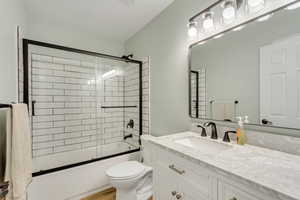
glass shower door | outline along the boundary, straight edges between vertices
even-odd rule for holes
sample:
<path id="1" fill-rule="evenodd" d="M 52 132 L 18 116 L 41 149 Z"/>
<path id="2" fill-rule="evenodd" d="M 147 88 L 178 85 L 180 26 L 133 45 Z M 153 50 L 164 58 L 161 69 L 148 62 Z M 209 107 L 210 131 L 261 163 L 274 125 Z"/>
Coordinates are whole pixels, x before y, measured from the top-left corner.
<path id="1" fill-rule="evenodd" d="M 28 103 L 32 121 L 33 155 L 33 162 L 34 172 L 39 174 L 71 167 L 137 151 L 140 147 L 140 134 L 142 130 L 141 74 L 141 66 L 139 62 L 126 62 L 120 58 L 98 54 L 94 55 L 79 50 L 75 52 L 59 48 L 31 44 L 28 49 L 28 79 L 28 83 L 24 82 L 24 92 L 29 98 Z"/>
<path id="2" fill-rule="evenodd" d="M 98 58 L 97 75 L 97 97 L 98 129 L 99 137 L 97 149 L 97 157 L 104 157 L 123 153 L 132 150 L 139 149 L 139 78 L 139 65 L 131 65 L 125 62 L 113 60 L 105 58 Z M 138 84 L 134 86 L 133 84 Z"/>

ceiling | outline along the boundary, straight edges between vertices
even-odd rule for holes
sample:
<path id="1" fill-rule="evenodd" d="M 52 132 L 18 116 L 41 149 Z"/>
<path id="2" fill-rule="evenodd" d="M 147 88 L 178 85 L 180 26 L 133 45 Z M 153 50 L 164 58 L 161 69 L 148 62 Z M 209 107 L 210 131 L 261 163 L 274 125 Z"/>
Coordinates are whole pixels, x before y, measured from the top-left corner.
<path id="1" fill-rule="evenodd" d="M 175 0 L 25 0 L 26 7 L 30 24 L 31 23 L 36 24 L 44 24 L 55 25 L 67 28 L 93 33 L 99 36 L 120 41 L 125 41 L 128 39 L 141 29 L 174 1 Z"/>

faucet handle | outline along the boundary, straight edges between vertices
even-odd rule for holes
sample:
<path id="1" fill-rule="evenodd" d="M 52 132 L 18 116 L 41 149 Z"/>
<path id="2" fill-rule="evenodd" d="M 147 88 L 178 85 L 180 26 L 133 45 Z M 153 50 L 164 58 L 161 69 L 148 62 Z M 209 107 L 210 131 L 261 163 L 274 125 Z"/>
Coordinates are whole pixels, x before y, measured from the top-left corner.
<path id="1" fill-rule="evenodd" d="M 205 127 L 204 127 L 201 125 L 197 125 L 198 128 L 202 128 L 201 136 L 203 137 L 207 137 L 207 135 Z"/>
<path id="2" fill-rule="evenodd" d="M 225 131 L 225 133 L 223 139 L 224 142 L 230 142 L 229 132 L 230 133 L 234 133 L 235 134 L 238 132 L 234 131 Z"/>

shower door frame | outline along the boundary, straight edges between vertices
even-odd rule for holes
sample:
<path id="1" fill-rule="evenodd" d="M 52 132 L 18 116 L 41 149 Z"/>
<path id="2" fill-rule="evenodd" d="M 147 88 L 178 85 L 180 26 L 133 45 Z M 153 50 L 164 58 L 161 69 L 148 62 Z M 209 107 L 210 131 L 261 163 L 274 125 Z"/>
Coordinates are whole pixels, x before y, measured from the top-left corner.
<path id="1" fill-rule="evenodd" d="M 141 145 L 141 138 L 143 131 L 143 112 L 142 114 L 143 108 L 143 91 L 142 70 L 143 62 L 138 60 L 130 59 L 123 57 L 119 57 L 111 55 L 94 52 L 85 50 L 68 47 L 49 43 L 27 39 L 23 39 L 23 69 L 24 67 L 23 73 L 24 77 L 23 90 L 23 100 L 25 104 L 27 104 L 29 110 L 29 105 L 30 101 L 29 96 L 29 54 L 28 56 L 29 50 L 29 45 L 33 45 L 43 47 L 60 50 L 92 56 L 103 58 L 106 58 L 114 60 L 137 64 L 139 65 L 139 145 Z M 140 146 L 139 148 L 107 156 L 97 158 L 85 161 L 54 168 L 49 169 L 33 173 L 33 177 L 34 177 L 51 173 L 68 169 L 95 162 L 115 157 L 132 153 L 140 151 Z"/>

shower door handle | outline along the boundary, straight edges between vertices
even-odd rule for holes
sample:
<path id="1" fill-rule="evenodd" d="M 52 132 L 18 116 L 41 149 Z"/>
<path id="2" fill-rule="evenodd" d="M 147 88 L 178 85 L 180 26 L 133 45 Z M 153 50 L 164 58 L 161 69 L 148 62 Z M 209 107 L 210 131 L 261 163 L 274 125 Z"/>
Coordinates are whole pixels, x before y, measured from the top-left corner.
<path id="1" fill-rule="evenodd" d="M 35 105 L 36 101 L 34 99 L 32 102 L 32 116 L 35 116 Z"/>

